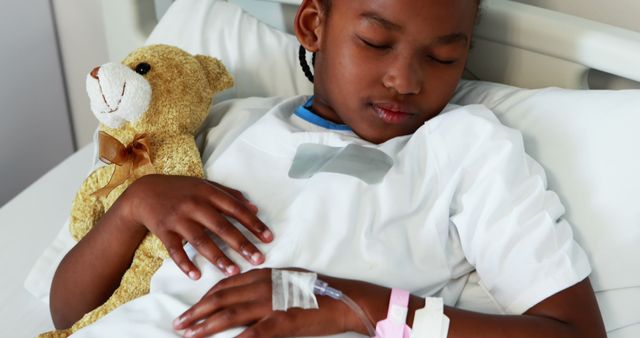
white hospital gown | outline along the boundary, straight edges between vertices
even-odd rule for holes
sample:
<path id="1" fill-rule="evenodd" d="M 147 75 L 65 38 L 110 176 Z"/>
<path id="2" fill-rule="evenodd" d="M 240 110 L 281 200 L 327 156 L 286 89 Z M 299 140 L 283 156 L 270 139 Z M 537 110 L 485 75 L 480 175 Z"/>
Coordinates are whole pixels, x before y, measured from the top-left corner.
<path id="1" fill-rule="evenodd" d="M 520 314 L 544 299 L 586 278 L 591 271 L 586 255 L 573 239 L 571 227 L 562 217 L 564 209 L 556 194 L 547 190 L 543 169 L 524 152 L 521 133 L 500 124 L 491 111 L 479 105 L 461 107 L 451 106 L 410 135 L 396 138 L 379 145 L 364 141 L 351 132 L 328 130 L 308 122 L 292 113 L 307 98 L 298 97 L 290 99 L 249 99 L 220 103 L 209 123 L 216 125 L 208 131 L 203 157 L 208 178 L 241 191 L 260 209 L 258 216 L 275 232 L 275 242 L 257 245 L 266 255 L 265 267 L 301 267 L 331 276 L 360 280 L 411 291 L 414 295 L 443 297 L 447 305 L 455 305 L 469 273 L 476 270 L 485 288 L 504 313 Z M 177 337 L 171 326 L 172 320 L 194 303 L 224 275 L 187 245 L 188 250 L 204 273 L 198 282 L 191 281 L 168 259 L 152 280 L 151 293 L 122 306 L 91 326 L 77 333 L 75 337 Z M 381 150 L 393 159 L 393 166 L 379 184 L 369 184 L 351 175 L 321 172 L 307 179 L 289 178 L 288 173 L 299 145 L 306 143 L 338 147 L 356 144 Z M 225 249 L 231 258 L 245 269 L 251 268 L 238 253 Z M 239 329 L 222 333 L 214 337 L 230 337 L 238 334 Z M 344 333 L 340 337 L 356 337 L 355 333 Z"/>

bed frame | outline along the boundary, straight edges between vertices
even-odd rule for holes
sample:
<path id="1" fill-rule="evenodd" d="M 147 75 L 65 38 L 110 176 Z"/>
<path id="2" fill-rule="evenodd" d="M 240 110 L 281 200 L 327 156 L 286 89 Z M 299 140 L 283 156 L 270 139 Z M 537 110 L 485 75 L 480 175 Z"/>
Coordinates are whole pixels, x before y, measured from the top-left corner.
<path id="1" fill-rule="evenodd" d="M 468 63 L 468 78 L 498 82 L 526 88 L 537 88 L 551 86 L 580 89 L 603 89 L 640 88 L 640 33 L 557 12 L 507 0 L 484 0 L 480 21 L 475 34 L 475 45 Z M 171 0 L 118 0 L 103 0 L 108 45 L 111 59 L 121 59 L 127 52 L 142 44 Z M 302 0 L 227 0 L 237 4 L 263 21 L 284 31 L 291 32 L 291 22 L 297 6 Z"/>

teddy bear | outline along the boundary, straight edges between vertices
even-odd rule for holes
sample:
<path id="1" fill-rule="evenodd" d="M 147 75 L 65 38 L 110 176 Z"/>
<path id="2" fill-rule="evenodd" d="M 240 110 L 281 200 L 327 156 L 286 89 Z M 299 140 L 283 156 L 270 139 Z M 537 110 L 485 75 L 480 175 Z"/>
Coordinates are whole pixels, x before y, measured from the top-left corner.
<path id="1" fill-rule="evenodd" d="M 233 80 L 222 63 L 213 57 L 201 55 L 192 55 L 176 47 L 165 45 L 150 45 L 135 50 L 120 63 L 108 63 L 94 69 L 87 76 L 87 91 L 90 98 L 92 111 L 99 121 L 99 149 L 100 159 L 107 164 L 93 171 L 81 186 L 73 201 L 70 222 L 70 232 L 76 241 L 84 237 L 105 212 L 134 180 L 148 174 L 159 174 L 204 177 L 203 165 L 195 140 L 195 135 L 208 113 L 214 94 L 232 86 Z M 117 307 L 149 292 L 150 279 L 168 255 L 162 242 L 154 235 L 148 233 L 135 252 L 132 264 L 123 276 L 119 287 L 105 303 L 85 315 L 69 329 L 45 333 L 38 337 L 66 337 L 92 323 Z"/>

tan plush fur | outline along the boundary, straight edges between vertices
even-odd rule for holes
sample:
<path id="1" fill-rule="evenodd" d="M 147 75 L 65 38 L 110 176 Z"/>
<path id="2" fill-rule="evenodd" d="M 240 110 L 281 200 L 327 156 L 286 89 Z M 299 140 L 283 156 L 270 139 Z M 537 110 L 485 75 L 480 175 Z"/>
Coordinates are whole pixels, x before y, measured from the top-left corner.
<path id="1" fill-rule="evenodd" d="M 151 160 L 156 172 L 162 174 L 204 177 L 201 159 L 195 142 L 194 135 L 206 117 L 214 94 L 233 85 L 233 81 L 223 65 L 214 58 L 200 55 L 194 56 L 174 47 L 163 45 L 153 45 L 138 49 L 129 55 L 122 63 L 134 70 L 142 61 L 151 65 L 151 70 L 143 76 L 149 82 L 152 92 L 149 108 L 137 121 L 127 122 L 119 128 L 113 129 L 101 124 L 100 128 L 126 145 L 132 141 L 135 135 L 146 133 L 150 140 L 150 150 Z M 124 275 L 118 288 L 105 303 L 87 314 L 69 329 L 45 333 L 39 337 L 66 337 L 81 328 L 87 326 L 122 304 L 148 293 L 150 280 L 152 276 L 168 255 L 162 243 L 155 236 L 148 234 L 135 253 L 131 266 Z M 134 179 L 131 179 L 117 187 L 107 197 L 93 197 L 93 193 L 107 184 L 116 165 L 112 164 L 96 170 L 85 180 L 73 202 L 70 227 L 71 233 L 76 240 L 80 240 L 93 226 Z"/>

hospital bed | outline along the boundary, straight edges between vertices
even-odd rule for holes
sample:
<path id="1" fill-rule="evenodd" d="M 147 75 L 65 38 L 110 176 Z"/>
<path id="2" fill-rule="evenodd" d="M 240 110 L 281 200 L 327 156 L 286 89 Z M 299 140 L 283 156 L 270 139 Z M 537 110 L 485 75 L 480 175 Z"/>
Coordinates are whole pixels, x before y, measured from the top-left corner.
<path id="1" fill-rule="evenodd" d="M 613 98 L 617 104 L 604 106 L 608 110 L 600 113 L 607 117 L 601 124 L 593 115 L 582 114 L 593 124 L 575 126 L 582 129 L 597 126 L 626 129 L 607 131 L 610 138 L 605 137 L 569 151 L 584 160 L 592 149 L 600 151 L 599 155 L 627 151 L 640 144 L 633 128 L 640 128 L 640 109 L 640 91 L 628 91 L 596 93 L 558 89 L 619 88 L 640 88 L 640 33 L 506 0 L 485 0 L 466 75 L 468 79 L 489 81 L 503 84 L 469 81 L 462 84 L 454 100 L 462 104 L 481 100 L 493 109 L 504 113 L 505 123 L 522 128 L 527 147 L 549 172 L 550 186 L 565 198 L 571 197 L 572 190 L 582 194 L 599 192 L 618 195 L 591 196 L 592 207 L 629 213 L 627 207 L 639 209 L 624 196 L 632 196 L 640 186 L 637 176 L 640 168 L 637 152 L 629 153 L 625 159 L 613 159 L 618 169 L 615 176 L 600 162 L 576 161 L 575 165 L 591 165 L 592 170 L 583 181 L 574 181 L 576 170 L 567 164 L 557 165 L 567 155 L 557 150 L 545 152 L 545 147 L 553 148 L 554 139 L 536 137 L 535 130 L 548 130 L 559 125 L 562 119 L 530 123 L 532 116 L 508 115 L 512 110 L 528 110 L 535 100 L 544 97 L 556 98 L 562 107 L 569 107 L 567 101 L 601 102 Z M 60 239 L 59 233 L 68 215 L 72 199 L 81 182 L 94 164 L 94 144 L 81 149 L 53 169 L 0 209 L 0 282 L 0 337 L 30 337 L 53 328 L 47 304 L 28 292 L 22 285 L 36 262 L 41 266 L 55 266 L 55 256 L 41 256 L 45 249 L 56 251 L 51 245 L 70 245 Z M 640 337 L 640 257 L 637 250 L 622 248 L 622 254 L 617 257 L 602 257 L 598 241 L 590 242 L 589 226 L 583 224 L 597 221 L 583 218 L 580 207 L 569 201 L 567 217 L 578 227 L 577 238 L 589 243 L 588 251 L 597 264 L 603 264 L 606 271 L 598 270 L 595 283 L 597 294 L 610 337 Z M 156 15 L 149 15 L 150 0 L 105 1 L 106 27 L 110 56 L 119 60 L 127 52 L 145 43 L 157 21 Z M 291 33 L 291 22 L 298 0 L 230 0 L 270 26 L 261 28 Z M 621 227 L 612 219 L 613 231 L 623 231 L 612 237 L 599 233 L 600 238 L 617 239 L 623 244 L 640 243 L 640 216 L 632 212 Z M 159 23 L 164 26 L 153 32 L 152 41 L 180 42 L 178 33 L 164 40 L 163 32 L 181 30 L 171 26 L 173 18 L 165 17 Z M 253 87 L 245 92 L 237 91 L 221 98 L 251 94 L 288 94 Z M 49 280 L 31 278 L 29 288 L 47 289 Z M 232 62 L 234 75 L 242 78 L 242 64 Z M 611 150 L 598 148 L 597 143 L 615 140 Z M 474 295 L 470 294 L 461 303 L 473 309 Z M 579 188 L 590 182 L 606 182 L 590 190 Z M 555 88 L 539 90 L 522 90 L 517 88 L 544 88 L 550 86 Z M 612 190 L 611 185 L 627 194 L 623 196 Z M 569 129 L 559 132 L 563 135 L 574 133 Z M 582 102 L 581 110 L 593 105 Z M 294 83 L 294 90 L 300 90 L 300 85 Z M 559 149 L 572 145 L 558 144 Z"/>

